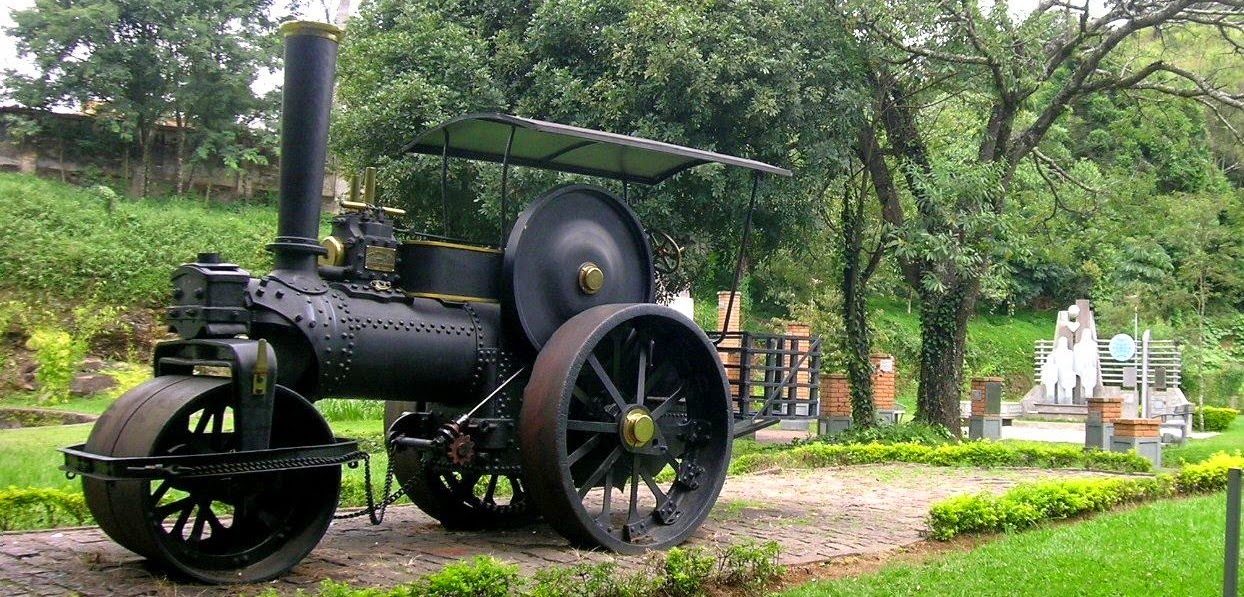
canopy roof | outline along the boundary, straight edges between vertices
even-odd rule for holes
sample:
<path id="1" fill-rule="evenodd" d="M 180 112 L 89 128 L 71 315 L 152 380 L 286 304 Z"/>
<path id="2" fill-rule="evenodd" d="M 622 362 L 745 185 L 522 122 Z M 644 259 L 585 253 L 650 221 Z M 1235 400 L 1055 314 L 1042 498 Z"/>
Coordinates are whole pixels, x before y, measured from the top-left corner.
<path id="1" fill-rule="evenodd" d="M 498 162 L 506 162 L 506 149 L 512 132 L 508 163 L 536 168 L 596 176 L 644 184 L 656 184 L 681 171 L 707 163 L 719 163 L 790 177 L 791 171 L 757 161 L 650 140 L 498 113 L 475 113 L 451 119 L 425 132 L 402 149 L 406 152 Z"/>

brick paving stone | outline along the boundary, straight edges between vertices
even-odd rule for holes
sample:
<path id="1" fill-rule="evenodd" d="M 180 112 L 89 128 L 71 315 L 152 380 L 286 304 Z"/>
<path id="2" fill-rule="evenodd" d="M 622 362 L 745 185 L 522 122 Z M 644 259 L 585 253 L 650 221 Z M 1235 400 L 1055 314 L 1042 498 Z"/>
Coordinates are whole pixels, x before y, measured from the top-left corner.
<path id="1" fill-rule="evenodd" d="M 445 564 L 487 553 L 518 566 L 527 573 L 551 566 L 611 560 L 635 570 L 650 561 L 644 556 L 623 556 L 575 549 L 547 526 L 540 525 L 493 534 L 445 532 L 431 519 L 411 506 L 394 506 L 383 524 L 375 528 L 362 519 L 335 521 L 316 550 L 288 574 L 270 583 L 243 587 L 215 587 L 177 582 L 106 538 L 94 527 L 0 534 L 0 594 L 37 595 L 198 596 L 210 597 L 256 593 L 270 587 L 285 595 L 327 578 L 363 586 L 391 586 L 440 569 Z M 728 479 L 716 509 L 688 544 L 709 547 L 750 539 L 778 542 L 782 548 L 782 564 L 804 564 L 847 555 L 884 552 L 923 540 L 928 505 L 952 495 L 985 491 L 1000 492 L 1020 482 L 1043 478 L 1094 475 L 1085 471 L 993 470 L 892 464 L 763 473 Z"/>

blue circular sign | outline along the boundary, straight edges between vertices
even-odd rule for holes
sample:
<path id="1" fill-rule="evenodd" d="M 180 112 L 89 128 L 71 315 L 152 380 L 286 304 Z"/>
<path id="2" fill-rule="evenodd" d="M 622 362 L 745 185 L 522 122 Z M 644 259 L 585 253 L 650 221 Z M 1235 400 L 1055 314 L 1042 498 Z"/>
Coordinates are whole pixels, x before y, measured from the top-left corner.
<path id="1" fill-rule="evenodd" d="M 1121 362 L 1132 360 L 1136 354 L 1136 342 L 1130 335 L 1124 334 L 1117 334 L 1110 339 L 1109 346 L 1109 353 L 1114 360 Z"/>

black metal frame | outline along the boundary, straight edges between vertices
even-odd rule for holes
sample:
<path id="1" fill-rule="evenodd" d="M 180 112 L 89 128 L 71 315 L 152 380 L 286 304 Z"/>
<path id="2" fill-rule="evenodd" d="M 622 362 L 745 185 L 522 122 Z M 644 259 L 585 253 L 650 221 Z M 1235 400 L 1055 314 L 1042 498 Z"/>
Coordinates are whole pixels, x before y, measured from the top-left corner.
<path id="1" fill-rule="evenodd" d="M 760 334 L 748 332 L 727 332 L 722 339 L 739 339 L 739 346 L 717 346 L 720 354 L 738 356 L 737 364 L 723 361 L 734 396 L 736 425 L 735 436 L 742 436 L 784 420 L 815 420 L 819 415 L 821 348 L 822 339 L 818 336 L 806 336 L 783 334 Z M 808 382 L 798 382 L 799 372 L 808 373 Z M 806 406 L 806 414 L 796 412 L 799 406 Z M 762 389 L 762 397 L 754 397 L 754 390 Z M 753 402 L 763 400 L 762 404 L 756 409 Z M 806 397 L 799 396 L 806 390 Z"/>

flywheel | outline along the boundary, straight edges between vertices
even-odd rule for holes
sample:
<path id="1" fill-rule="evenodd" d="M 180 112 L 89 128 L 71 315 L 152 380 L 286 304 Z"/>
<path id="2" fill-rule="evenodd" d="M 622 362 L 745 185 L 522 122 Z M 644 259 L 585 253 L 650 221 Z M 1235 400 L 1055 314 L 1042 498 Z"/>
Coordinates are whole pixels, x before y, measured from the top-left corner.
<path id="1" fill-rule="evenodd" d="M 561 325 L 583 311 L 604 304 L 653 302 L 654 296 L 653 260 L 646 234 L 639 220 L 625 203 L 604 188 L 582 185 L 572 185 L 556 189 L 537 199 L 521 213 L 509 235 L 504 257 L 504 302 L 507 318 L 534 349 L 540 349 Z"/>

